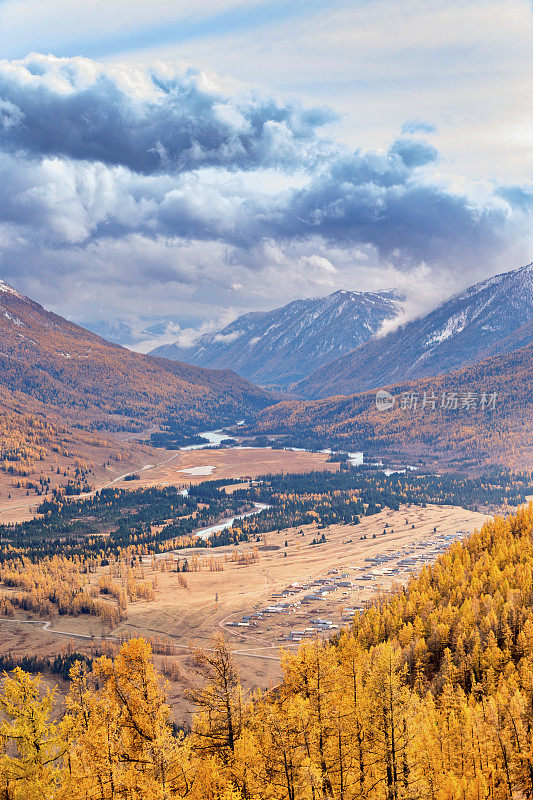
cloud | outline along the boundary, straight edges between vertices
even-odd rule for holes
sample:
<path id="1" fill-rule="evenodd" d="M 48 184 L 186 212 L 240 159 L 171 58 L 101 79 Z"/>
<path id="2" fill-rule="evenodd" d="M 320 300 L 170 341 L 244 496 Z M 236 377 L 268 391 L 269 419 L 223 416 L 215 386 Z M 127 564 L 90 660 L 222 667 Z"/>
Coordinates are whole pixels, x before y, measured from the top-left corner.
<path id="1" fill-rule="evenodd" d="M 407 138 L 402 138 L 395 141 L 389 150 L 392 155 L 398 155 L 407 168 L 411 168 L 424 166 L 438 160 L 438 152 L 436 148 L 424 140 L 420 140 Z"/>
<path id="2" fill-rule="evenodd" d="M 449 292 L 521 252 L 516 241 L 529 242 L 529 189 L 472 181 L 453 173 L 435 146 L 424 139 L 424 123 L 409 123 L 386 149 L 353 149 L 321 133 L 322 125 L 333 118 L 329 111 L 274 99 L 180 64 L 141 70 L 123 65 L 104 66 L 85 58 L 62 59 L 35 55 L 21 61 L 0 63 L 0 272 L 20 289 L 62 312 L 79 319 L 116 318 L 122 314 L 169 321 L 165 336 L 192 343 L 203 320 L 202 332 L 213 331 L 226 308 L 234 319 L 239 313 L 341 288 L 380 288 L 401 283 L 401 274 L 423 269 L 437 282 L 444 273 Z"/>
<path id="3" fill-rule="evenodd" d="M 497 189 L 497 194 L 511 205 L 524 211 L 530 211 L 533 207 L 533 186 L 523 185 L 525 186 L 502 186 Z"/>
<path id="4" fill-rule="evenodd" d="M 228 344 L 234 342 L 243 335 L 243 331 L 237 330 L 226 334 L 218 333 L 214 336 L 213 341 L 217 343 L 224 343 Z"/>
<path id="5" fill-rule="evenodd" d="M 207 75 L 189 67 L 171 73 L 163 69 L 146 72 L 105 68 L 86 58 L 61 59 L 35 54 L 21 61 L 0 61 L 0 122 L 3 128 L 2 149 L 14 153 L 23 152 L 30 156 L 54 156 L 124 167 L 142 174 L 182 172 L 204 166 L 222 166 L 233 170 L 305 163 L 310 156 L 319 156 L 316 146 L 310 152 L 305 143 L 316 138 L 316 129 L 335 118 L 330 111 L 319 109 L 304 110 L 296 104 L 282 104 L 250 95 L 238 97 L 225 94 L 222 87 Z"/>
<path id="6" fill-rule="evenodd" d="M 231 309 L 226 309 L 222 314 L 203 322 L 195 327 L 183 327 L 171 321 L 164 326 L 163 332 L 137 342 L 130 348 L 137 351 L 147 353 L 163 345 L 175 344 L 185 350 L 197 346 L 203 336 L 210 336 L 214 342 L 232 342 L 242 335 L 242 331 L 226 334 L 217 333 L 220 329 L 225 327 L 235 319 L 236 315 Z M 186 354 L 183 355 L 186 361 Z"/>
<path id="7" fill-rule="evenodd" d="M 411 266 L 425 262 L 436 264 L 464 263 L 485 256 L 490 249 L 502 247 L 509 233 L 508 226 L 513 206 L 489 189 L 483 198 L 476 200 L 465 191 L 457 191 L 447 187 L 446 182 L 436 176 L 421 174 L 418 168 L 438 158 L 435 150 L 421 141 L 419 150 L 406 150 L 404 139 L 393 144 L 386 155 L 357 153 L 331 162 L 327 171 L 311 181 L 309 185 L 294 193 L 272 234 L 289 238 L 313 233 L 333 242 L 349 244 L 361 243 L 373 246 L 384 258 Z"/>
<path id="8" fill-rule="evenodd" d="M 422 120 L 409 120 L 403 124 L 401 130 L 402 134 L 429 134 L 436 133 L 436 127 L 430 123 L 426 122 Z"/>

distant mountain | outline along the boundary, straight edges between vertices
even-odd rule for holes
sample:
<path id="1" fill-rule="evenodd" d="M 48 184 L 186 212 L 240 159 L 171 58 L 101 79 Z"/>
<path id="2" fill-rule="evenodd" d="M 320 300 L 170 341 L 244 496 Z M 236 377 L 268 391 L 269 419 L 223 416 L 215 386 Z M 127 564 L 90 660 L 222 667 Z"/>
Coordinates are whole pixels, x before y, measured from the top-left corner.
<path id="1" fill-rule="evenodd" d="M 393 318 L 399 311 L 399 300 L 394 291 L 364 292 L 341 290 L 326 297 L 298 300 L 268 312 L 252 312 L 240 317 L 218 333 L 205 335 L 192 348 L 181 348 L 177 345 L 165 345 L 151 352 L 156 355 L 182 360 L 201 366 L 215 368 L 230 368 L 248 379 L 260 384 L 279 388 L 287 386 L 307 375 L 314 369 L 351 350 L 369 339 L 377 332 L 384 321 Z"/>
<path id="2" fill-rule="evenodd" d="M 319 400 L 283 401 L 262 411 L 254 423 L 253 431 L 262 434 L 290 435 L 301 441 L 312 440 L 349 449 L 360 449 L 380 455 L 395 454 L 405 457 L 432 456 L 436 465 L 470 466 L 490 462 L 518 466 L 533 465 L 533 344 L 509 353 L 488 358 L 474 365 L 439 376 L 389 386 L 388 391 L 394 398 L 393 406 L 378 410 L 375 391 L 369 391 L 346 397 L 337 396 Z"/>
<path id="3" fill-rule="evenodd" d="M 111 321 L 107 320 L 83 321 L 83 327 L 110 342 L 121 345 L 139 352 L 146 352 L 144 344 L 152 342 L 148 349 L 153 349 L 155 344 L 166 331 L 169 322 L 174 322 L 173 319 L 162 319 L 157 322 L 149 325 L 141 326 L 132 326 L 128 322 L 121 320 Z M 142 349 L 138 348 L 142 344 Z"/>
<path id="4" fill-rule="evenodd" d="M 126 346 L 135 344 L 139 337 L 136 337 L 131 327 L 128 323 L 119 320 L 115 321 L 98 320 L 96 321 L 84 322 L 83 325 L 86 329 L 110 342 Z"/>
<path id="5" fill-rule="evenodd" d="M 143 428 L 172 416 L 182 426 L 192 426 L 228 419 L 255 411 L 271 402 L 271 396 L 230 371 L 215 371 L 132 352 L 109 342 L 69 321 L 46 310 L 0 280 L 0 386 L 26 397 L 34 398 L 71 419 L 76 418 L 85 424 L 108 429 L 126 427 Z"/>
<path id="6" fill-rule="evenodd" d="M 375 338 L 314 372 L 295 387 L 296 394 L 309 398 L 319 398 L 342 394 L 349 395 L 376 387 L 390 385 L 402 381 L 441 374 L 476 363 L 489 356 L 507 353 L 533 342 L 533 264 L 496 276 L 475 285 L 446 302 L 428 315 L 413 321 L 382 338 Z"/>

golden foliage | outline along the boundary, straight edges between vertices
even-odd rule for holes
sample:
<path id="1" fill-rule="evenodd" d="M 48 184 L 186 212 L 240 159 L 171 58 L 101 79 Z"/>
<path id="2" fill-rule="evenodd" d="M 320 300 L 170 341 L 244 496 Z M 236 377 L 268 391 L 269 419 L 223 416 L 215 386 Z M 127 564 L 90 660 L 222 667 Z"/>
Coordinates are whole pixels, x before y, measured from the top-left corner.
<path id="1" fill-rule="evenodd" d="M 135 353 L 106 341 L 86 330 L 58 316 L 46 311 L 36 302 L 5 292 L 0 301 L 8 313 L 0 315 L 0 384 L 15 392 L 61 410 L 64 415 L 82 418 L 85 423 L 110 428 L 123 427 L 125 418 L 132 429 L 139 429 L 151 422 L 179 412 L 181 423 L 207 421 L 264 406 L 271 396 L 229 371 L 207 370 L 178 362 Z"/>
<path id="2" fill-rule="evenodd" d="M 466 456 L 474 460 L 482 460 L 489 455 L 492 462 L 499 461 L 513 467 L 522 462 L 521 457 L 533 444 L 533 411 L 531 403 L 531 387 L 533 383 L 533 345 L 507 355 L 489 359 L 460 371 L 389 387 L 397 401 L 395 407 L 383 413 L 376 409 L 375 390 L 347 397 L 336 397 L 315 401 L 284 401 L 263 411 L 255 425 L 255 430 L 266 433 L 291 433 L 359 443 L 363 447 L 380 449 L 416 445 L 455 457 Z M 461 401 L 457 411 L 439 409 L 442 393 L 452 391 L 460 397 L 469 392 L 492 392 L 498 395 L 494 411 L 479 406 L 461 410 Z M 418 408 L 402 408 L 403 394 L 419 396 Z M 435 408 L 429 403 L 421 409 L 423 395 L 436 397 Z"/>
<path id="3" fill-rule="evenodd" d="M 164 686 L 153 667 L 149 643 L 134 639 L 124 643 L 115 657 L 101 656 L 87 673 L 79 663 L 74 666 L 66 711 L 59 723 L 52 722 L 53 698 L 38 680 L 16 670 L 0 692 L 1 732 L 4 753 L 0 762 L 0 799 L 43 798 L 50 800 L 170 800 L 446 800 L 517 800 L 533 796 L 533 511 L 533 506 L 487 524 L 464 544 L 456 544 L 409 585 L 377 600 L 352 627 L 330 642 L 313 641 L 283 655 L 283 682 L 271 692 L 244 697 L 231 651 L 221 635 L 196 657 L 205 682 L 193 695 L 198 709 L 190 734 L 173 734 Z M 164 668 L 171 677 L 179 679 L 179 672 L 170 661 Z"/>

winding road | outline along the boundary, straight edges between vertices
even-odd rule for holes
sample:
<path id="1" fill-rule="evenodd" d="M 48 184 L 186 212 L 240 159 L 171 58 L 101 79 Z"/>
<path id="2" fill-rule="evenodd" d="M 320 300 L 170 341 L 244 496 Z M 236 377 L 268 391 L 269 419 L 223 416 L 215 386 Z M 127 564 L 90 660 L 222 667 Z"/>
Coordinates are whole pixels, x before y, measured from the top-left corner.
<path id="1" fill-rule="evenodd" d="M 41 624 L 41 621 L 12 619 L 5 619 L 0 619 L 0 623 L 30 625 L 38 626 L 39 630 L 53 635 L 57 635 L 80 639 L 88 641 L 94 640 L 105 641 L 116 641 L 117 637 L 111 636 L 101 636 L 77 633 L 77 632 L 62 631 L 52 628 L 52 621 L 48 620 Z M 277 656 L 258 653 L 250 649 L 236 650 L 232 651 L 234 655 L 257 658 L 265 660 L 270 660 L 279 661 L 279 657 Z M 190 651 L 194 649 L 192 645 L 184 645 L 172 644 L 176 649 Z M 209 652 L 214 652 L 213 648 L 200 648 Z M 274 648 L 260 647 L 256 650 L 272 649 Z M 164 634 L 170 639 L 175 638 L 170 634 Z M 152 633 L 149 630 L 145 633 Z"/>

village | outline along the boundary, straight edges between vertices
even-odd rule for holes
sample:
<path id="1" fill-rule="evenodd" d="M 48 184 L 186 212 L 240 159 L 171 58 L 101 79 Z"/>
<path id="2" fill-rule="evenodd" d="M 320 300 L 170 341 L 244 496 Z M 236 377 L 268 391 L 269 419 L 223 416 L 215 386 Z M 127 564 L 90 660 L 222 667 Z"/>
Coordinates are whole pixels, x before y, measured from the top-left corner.
<path id="1" fill-rule="evenodd" d="M 410 576 L 419 572 L 424 566 L 432 564 L 454 541 L 460 540 L 468 534 L 464 529 L 452 532 L 435 533 L 418 541 L 366 557 L 362 566 L 354 566 L 354 562 L 328 570 L 325 575 L 306 582 L 295 581 L 270 595 L 268 605 L 255 604 L 254 608 L 236 619 L 229 620 L 224 624 L 227 629 L 259 636 L 271 633 L 274 628 L 281 626 L 289 630 L 274 637 L 276 642 L 296 643 L 322 635 L 326 636 L 353 622 L 357 615 L 363 612 L 369 601 L 369 595 L 388 589 L 395 583 L 406 583 Z M 386 523 L 385 531 L 390 526 Z"/>

